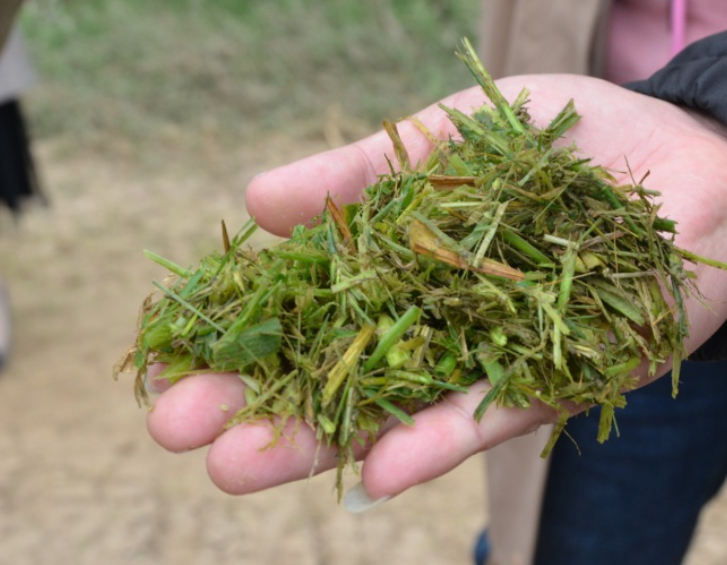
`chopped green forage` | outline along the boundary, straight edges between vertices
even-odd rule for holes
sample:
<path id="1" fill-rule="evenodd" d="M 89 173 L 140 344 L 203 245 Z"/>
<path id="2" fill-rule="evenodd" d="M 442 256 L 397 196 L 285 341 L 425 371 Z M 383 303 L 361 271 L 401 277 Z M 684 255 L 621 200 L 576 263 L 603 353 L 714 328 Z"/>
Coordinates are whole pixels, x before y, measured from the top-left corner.
<path id="1" fill-rule="evenodd" d="M 390 328 L 380 339 L 377 346 L 369 358 L 363 366 L 363 371 L 367 372 L 373 369 L 376 365 L 405 333 L 418 319 L 421 313 L 421 309 L 415 306 L 411 306 Z"/>
<path id="2" fill-rule="evenodd" d="M 516 233 L 508 229 L 504 229 L 501 234 L 503 239 L 515 249 L 521 252 L 534 261 L 537 267 L 553 267 L 555 266 L 551 260 L 534 246 Z"/>
<path id="3" fill-rule="evenodd" d="M 158 255 L 148 250 L 144 250 L 144 255 L 148 258 L 175 274 L 183 278 L 190 278 L 192 275 L 192 273 L 173 262 Z"/>
<path id="4" fill-rule="evenodd" d="M 449 378 L 454 372 L 457 366 L 457 360 L 455 355 L 450 352 L 448 352 L 443 355 L 434 368 L 435 375 L 441 378 Z"/>
<path id="5" fill-rule="evenodd" d="M 506 334 L 501 326 L 494 326 L 490 331 L 490 338 L 493 344 L 503 347 L 507 345 L 508 339 Z"/>
<path id="6" fill-rule="evenodd" d="M 268 356 L 276 353 L 281 349 L 283 335 L 280 322 L 276 317 L 239 332 L 226 333 L 210 347 L 211 352 L 210 367 L 216 370 L 225 371 L 237 370 L 244 371 L 252 364 L 261 362 Z"/>
<path id="7" fill-rule="evenodd" d="M 152 361 L 169 364 L 162 377 L 172 381 L 201 370 L 236 370 L 245 384 L 245 404 L 226 425 L 263 420 L 276 423 L 273 445 L 289 419 L 312 426 L 321 442 L 338 449 L 338 487 L 344 469 L 354 462 L 354 446 L 375 441 L 385 422 L 392 417 L 415 426 L 411 414 L 455 391 L 464 393 L 479 379 L 489 379 L 489 389 L 473 415 L 478 420 L 494 406 L 526 408 L 533 398 L 555 409 L 561 416 L 544 453 L 548 454 L 570 417 L 563 405 L 603 406 L 597 439 L 603 442 L 615 426 L 615 411 L 625 406 L 625 392 L 637 386 L 640 366 L 652 372 L 672 358 L 675 393 L 689 329 L 684 300 L 695 290 L 693 274 L 683 268 L 686 261 L 723 268 L 727 266 L 674 246 L 675 221 L 657 216 L 656 193 L 641 186 L 615 186 L 613 176 L 559 139 L 580 119 L 571 100 L 544 130 L 533 123 L 525 107 L 529 94 L 525 91 L 508 104 L 466 40 L 460 55 L 491 102 L 466 116 L 461 110 L 442 108 L 459 133 L 440 141 L 418 120 L 415 124 L 435 149 L 424 163 L 413 163 L 394 123 L 385 123 L 398 163 L 364 192 L 363 202 L 343 206 L 331 199 L 319 204 L 323 212 L 310 227 L 297 226 L 288 241 L 257 253 L 242 245 L 257 227 L 251 220 L 231 240 L 224 231 L 221 251 L 203 258 L 194 272 L 147 252 L 147 256 L 173 273 L 142 306 L 137 341 L 116 366 L 116 373 L 136 367 L 136 398 L 146 401 L 145 372 Z"/>

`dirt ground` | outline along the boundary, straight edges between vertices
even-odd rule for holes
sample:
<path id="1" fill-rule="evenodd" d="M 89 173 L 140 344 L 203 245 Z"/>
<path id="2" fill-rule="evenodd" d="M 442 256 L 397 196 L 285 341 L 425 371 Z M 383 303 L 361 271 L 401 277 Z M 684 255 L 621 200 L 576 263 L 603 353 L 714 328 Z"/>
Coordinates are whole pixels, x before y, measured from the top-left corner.
<path id="1" fill-rule="evenodd" d="M 146 163 L 118 156 L 122 152 L 83 151 L 42 143 L 37 149 L 52 206 L 27 212 L 18 227 L 3 221 L 0 242 L 0 271 L 10 286 L 14 316 L 13 360 L 0 377 L 0 563 L 38 565 L 62 563 L 143 565 L 160 563 L 281 565 L 469 563 L 473 539 L 486 520 L 483 458 L 475 458 L 441 480 L 419 487 L 369 513 L 355 516 L 336 506 L 330 475 L 242 498 L 221 494 L 207 481 L 203 452 L 172 456 L 156 446 L 145 433 L 144 413 L 133 401 L 131 376 L 116 383 L 111 378 L 111 365 L 132 340 L 137 308 L 162 270 L 143 258 L 140 250 L 148 248 L 185 266 L 219 244 L 219 221 L 223 215 L 229 226 L 241 225 L 245 218 L 242 190 L 248 178 L 275 163 L 267 156 L 240 152 L 239 159 L 219 158 L 213 146 L 193 159 Z M 707 511 L 688 565 L 715 565 L 727 562 L 727 495 L 723 494 Z M 299 152 L 281 145 L 274 161 L 289 160 Z"/>

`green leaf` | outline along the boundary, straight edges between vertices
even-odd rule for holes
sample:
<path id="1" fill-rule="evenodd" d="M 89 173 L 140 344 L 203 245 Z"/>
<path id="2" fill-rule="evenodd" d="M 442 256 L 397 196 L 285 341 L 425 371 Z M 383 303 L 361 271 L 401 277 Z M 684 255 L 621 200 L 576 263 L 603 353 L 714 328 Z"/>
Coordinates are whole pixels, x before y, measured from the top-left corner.
<path id="1" fill-rule="evenodd" d="M 231 332 L 225 335 L 212 345 L 212 368 L 225 371 L 232 370 L 243 371 L 251 365 L 259 362 L 267 356 L 277 353 L 281 349 L 283 332 L 279 318 L 272 318 L 240 332 Z"/>

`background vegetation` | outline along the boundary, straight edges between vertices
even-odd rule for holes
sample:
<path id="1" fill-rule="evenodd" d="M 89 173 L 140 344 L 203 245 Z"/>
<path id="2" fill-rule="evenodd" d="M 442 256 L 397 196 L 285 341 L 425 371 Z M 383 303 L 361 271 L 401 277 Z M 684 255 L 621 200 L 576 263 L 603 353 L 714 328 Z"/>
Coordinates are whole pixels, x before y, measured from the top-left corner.
<path id="1" fill-rule="evenodd" d="M 158 142 L 158 132 L 184 132 L 177 141 L 192 143 L 199 134 L 232 137 L 238 141 L 250 141 L 269 131 L 285 131 L 304 138 L 323 134 L 326 120 L 336 120 L 344 136 L 354 136 L 378 126 L 380 119 L 400 117 L 470 84 L 466 70 L 452 55 L 461 36 L 475 37 L 479 0 L 398 0 L 166 0 L 158 3 L 145 0 L 31 0 L 23 13 L 23 23 L 43 84 L 30 99 L 29 109 L 35 134 L 41 138 L 62 136 L 85 142 L 120 136 L 133 143 Z"/>

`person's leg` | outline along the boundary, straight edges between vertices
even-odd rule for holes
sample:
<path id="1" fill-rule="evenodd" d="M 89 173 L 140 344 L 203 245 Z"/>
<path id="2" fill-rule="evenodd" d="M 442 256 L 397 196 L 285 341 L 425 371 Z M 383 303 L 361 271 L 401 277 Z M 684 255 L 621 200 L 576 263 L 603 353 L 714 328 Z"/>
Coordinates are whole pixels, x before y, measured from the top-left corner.
<path id="1" fill-rule="evenodd" d="M 479 536 L 475 544 L 473 557 L 475 565 L 487 565 L 491 552 L 490 542 L 487 530 L 483 530 Z"/>
<path id="2" fill-rule="evenodd" d="M 679 565 L 688 549 L 700 511 L 706 502 L 715 495 L 727 475 L 727 362 L 704 364 L 684 364 L 679 396 L 673 401 L 669 376 L 628 395 L 628 406 L 616 414 L 621 437 L 613 437 L 602 446 L 595 442 L 598 425 L 598 410 L 572 419 L 566 429 L 580 449 L 563 436 L 554 449 L 543 504 L 534 565 L 596 565 L 617 563 L 621 565 L 656 563 L 660 565 Z"/>
<path id="3" fill-rule="evenodd" d="M 0 277 L 0 371 L 3 369 L 8 360 L 10 354 L 11 338 L 12 333 L 11 326 L 11 312 L 8 293 L 4 281 Z"/>

